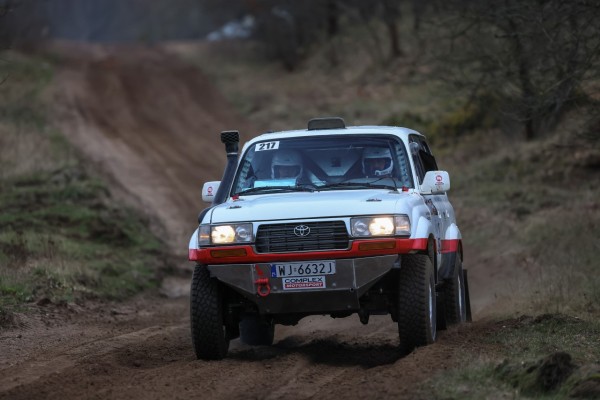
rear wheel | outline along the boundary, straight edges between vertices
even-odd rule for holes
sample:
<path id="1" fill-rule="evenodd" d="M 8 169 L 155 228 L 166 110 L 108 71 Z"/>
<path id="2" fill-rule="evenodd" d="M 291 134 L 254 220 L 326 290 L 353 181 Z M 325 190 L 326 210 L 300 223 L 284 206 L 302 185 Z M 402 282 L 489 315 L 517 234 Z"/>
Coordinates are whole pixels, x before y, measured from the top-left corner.
<path id="1" fill-rule="evenodd" d="M 398 297 L 398 328 L 401 348 L 408 353 L 417 347 L 433 343 L 436 338 L 437 329 L 436 324 L 436 303 L 435 280 L 432 262 L 428 255 L 408 255 L 402 257 L 402 262 L 399 274 Z"/>
<path id="2" fill-rule="evenodd" d="M 250 345 L 264 345 L 269 346 L 273 344 L 274 336 L 274 331 L 275 325 L 271 322 L 266 321 L 255 315 L 252 315 L 243 317 L 240 323 L 240 340 L 244 343 Z"/>
<path id="3" fill-rule="evenodd" d="M 223 311 L 223 293 L 218 281 L 210 277 L 210 273 L 207 267 L 203 265 L 196 265 L 193 275 L 190 297 L 190 309 L 191 331 L 192 340 L 195 353 L 198 359 L 211 360 L 217 360 L 222 359 L 227 355 L 229 344 L 229 337 L 224 326 Z"/>
<path id="4" fill-rule="evenodd" d="M 459 253 L 456 253 L 455 262 L 453 268 L 452 278 L 445 282 L 444 294 L 445 306 L 444 304 L 445 314 L 445 318 L 448 325 L 466 322 L 467 316 L 466 288 L 462 266 L 462 261 Z"/>

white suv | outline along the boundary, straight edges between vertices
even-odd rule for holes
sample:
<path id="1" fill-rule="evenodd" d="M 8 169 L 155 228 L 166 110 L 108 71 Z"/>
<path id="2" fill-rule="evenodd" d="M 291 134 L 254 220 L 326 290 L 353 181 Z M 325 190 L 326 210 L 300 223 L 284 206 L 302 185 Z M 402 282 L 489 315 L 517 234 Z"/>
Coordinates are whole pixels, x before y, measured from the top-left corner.
<path id="1" fill-rule="evenodd" d="M 308 129 L 263 134 L 246 143 L 238 160 L 238 132 L 225 131 L 220 136 L 226 147 L 228 161 L 222 181 L 208 182 L 203 187 L 202 198 L 213 204 L 199 214 L 199 225 L 189 242 L 189 259 L 196 262 L 191 289 L 191 329 L 195 354 L 202 359 L 220 359 L 226 356 L 230 340 L 239 336 L 243 342 L 252 345 L 272 345 L 275 324 L 294 325 L 305 316 L 319 314 L 338 318 L 357 314 L 364 325 L 372 314 L 389 314 L 398 327 L 401 347 L 406 351 L 435 342 L 437 329 L 471 319 L 466 274 L 462 267 L 462 242 L 452 206 L 446 194 L 450 187 L 448 172 L 440 171 L 424 136 L 411 129 L 381 126 L 346 127 L 341 118 L 319 118 L 309 121 Z"/>

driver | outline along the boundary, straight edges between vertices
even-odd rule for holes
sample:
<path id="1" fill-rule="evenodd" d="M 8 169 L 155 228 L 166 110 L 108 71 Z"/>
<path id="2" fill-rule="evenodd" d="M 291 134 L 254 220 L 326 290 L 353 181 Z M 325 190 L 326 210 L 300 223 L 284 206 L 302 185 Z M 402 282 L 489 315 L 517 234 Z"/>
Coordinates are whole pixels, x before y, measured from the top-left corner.
<path id="1" fill-rule="evenodd" d="M 271 179 L 298 179 L 302 174 L 303 168 L 300 154 L 294 150 L 280 150 L 273 157 L 271 165 Z"/>
<path id="2" fill-rule="evenodd" d="M 368 147 L 363 150 L 362 161 L 363 172 L 366 177 L 390 177 L 393 169 L 393 160 L 389 148 L 377 147 Z"/>

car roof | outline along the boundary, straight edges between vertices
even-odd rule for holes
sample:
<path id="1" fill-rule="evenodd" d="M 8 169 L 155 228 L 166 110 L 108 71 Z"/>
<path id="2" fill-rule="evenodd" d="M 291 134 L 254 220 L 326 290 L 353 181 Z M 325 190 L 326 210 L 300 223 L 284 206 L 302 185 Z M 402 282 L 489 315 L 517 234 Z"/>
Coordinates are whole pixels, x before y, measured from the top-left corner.
<path id="1" fill-rule="evenodd" d="M 389 126 L 377 126 L 353 126 L 337 129 L 316 129 L 310 130 L 306 129 L 300 130 L 295 130 L 272 132 L 262 134 L 252 139 L 245 144 L 247 146 L 259 141 L 280 139 L 302 137 L 319 136 L 373 134 L 391 134 L 399 137 L 404 140 L 407 140 L 409 134 L 423 135 L 416 131 L 408 128 Z"/>

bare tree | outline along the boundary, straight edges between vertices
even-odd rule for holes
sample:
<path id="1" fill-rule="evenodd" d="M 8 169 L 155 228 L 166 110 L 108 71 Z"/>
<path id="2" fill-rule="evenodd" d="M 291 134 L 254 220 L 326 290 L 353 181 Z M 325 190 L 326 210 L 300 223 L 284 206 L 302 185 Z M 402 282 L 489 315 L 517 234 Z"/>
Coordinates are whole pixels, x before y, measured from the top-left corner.
<path id="1" fill-rule="evenodd" d="M 403 53 L 400 46 L 399 32 L 397 24 L 400 17 L 400 0 L 381 0 L 382 12 L 382 18 L 386 26 L 388 33 L 390 48 L 390 57 L 395 58 L 401 56 Z"/>
<path id="2" fill-rule="evenodd" d="M 446 51 L 441 58 L 446 74 L 443 79 L 452 79 L 458 86 L 470 88 L 475 96 L 484 92 L 491 93 L 499 100 L 503 111 L 523 124 L 526 139 L 533 139 L 543 130 L 551 127 L 557 122 L 569 105 L 585 97 L 585 87 L 583 83 L 593 74 L 597 74 L 600 57 L 600 4 L 583 0 L 564 1 L 560 0 L 505 0 L 501 2 L 493 0 L 470 1 L 466 0 L 448 0 L 441 6 L 447 18 L 443 25 L 450 28 L 443 31 Z"/>

